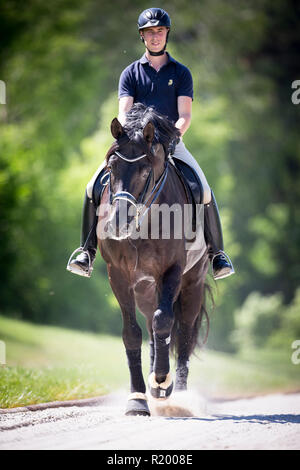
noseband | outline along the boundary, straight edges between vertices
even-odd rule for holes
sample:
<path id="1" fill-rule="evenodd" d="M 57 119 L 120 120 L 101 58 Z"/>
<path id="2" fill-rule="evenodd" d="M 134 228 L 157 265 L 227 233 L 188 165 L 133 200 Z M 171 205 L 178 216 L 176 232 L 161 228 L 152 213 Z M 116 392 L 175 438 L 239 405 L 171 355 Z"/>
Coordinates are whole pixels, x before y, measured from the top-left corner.
<path id="1" fill-rule="evenodd" d="M 151 191 L 149 195 L 146 200 L 144 200 L 147 192 L 148 191 L 153 174 L 153 170 L 152 167 L 148 176 L 143 190 L 140 195 L 138 199 L 137 199 L 130 193 L 126 191 L 122 191 L 118 192 L 113 195 L 111 189 L 111 180 L 110 176 L 107 182 L 109 189 L 110 204 L 112 205 L 116 200 L 125 200 L 134 206 L 136 211 L 135 219 L 136 223 L 136 230 L 141 223 L 141 221 L 148 211 L 162 190 L 166 180 L 168 172 L 168 161 L 165 162 L 164 170 L 160 177 L 156 183 L 155 182 Z M 142 159 L 148 155 L 144 154 L 134 158 L 128 158 L 116 150 L 115 152 L 113 153 L 126 162 L 133 163 Z M 149 206 L 146 206 L 149 200 L 154 194 L 154 197 Z M 146 209 L 142 215 L 144 207 Z"/>

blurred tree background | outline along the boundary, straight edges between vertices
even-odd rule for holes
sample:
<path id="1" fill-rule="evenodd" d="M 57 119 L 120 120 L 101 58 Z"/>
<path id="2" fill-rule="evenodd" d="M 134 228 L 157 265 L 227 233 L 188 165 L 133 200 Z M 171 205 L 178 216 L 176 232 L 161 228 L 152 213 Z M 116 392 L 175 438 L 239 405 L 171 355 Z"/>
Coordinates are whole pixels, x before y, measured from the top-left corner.
<path id="1" fill-rule="evenodd" d="M 105 264 L 99 254 L 91 280 L 72 275 L 65 270 L 69 255 L 79 244 L 82 201 L 86 184 L 102 160 L 112 140 L 109 126 L 118 109 L 117 90 L 119 75 L 124 68 L 143 54 L 143 46 L 138 37 L 136 24 L 139 13 L 151 5 L 143 0 L 54 0 L 50 2 L 28 0 L 25 5 L 18 0 L 0 1 L 0 27 L 2 34 L 0 54 L 0 79 L 6 83 L 6 104 L 0 104 L 0 310 L 3 315 L 25 319 L 39 323 L 60 325 L 98 332 L 120 333 L 122 327 L 119 309 L 108 283 Z M 217 198 L 222 218 L 226 250 L 234 263 L 237 274 L 214 285 L 216 307 L 213 314 L 209 347 L 234 353 L 248 347 L 290 348 L 291 342 L 300 338 L 299 241 L 300 106 L 292 102 L 293 82 L 300 79 L 300 4 L 295 0 L 174 0 L 159 2 L 173 19 L 168 50 L 176 59 L 189 67 L 194 77 L 193 122 L 185 137 L 185 143 L 201 165 Z"/>

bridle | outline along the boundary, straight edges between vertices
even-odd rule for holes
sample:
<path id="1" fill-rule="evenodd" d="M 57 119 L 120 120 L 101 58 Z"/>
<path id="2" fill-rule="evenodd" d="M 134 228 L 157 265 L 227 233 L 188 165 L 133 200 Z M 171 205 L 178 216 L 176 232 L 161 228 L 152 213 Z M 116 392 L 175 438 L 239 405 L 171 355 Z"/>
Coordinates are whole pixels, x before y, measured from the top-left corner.
<path id="1" fill-rule="evenodd" d="M 152 167 L 148 176 L 143 190 L 137 199 L 130 193 L 126 191 L 120 191 L 114 194 L 112 193 L 111 188 L 111 175 L 107 173 L 103 175 L 101 183 L 105 185 L 109 184 L 108 185 L 110 204 L 114 204 L 115 201 L 120 200 L 125 200 L 135 207 L 136 215 L 135 213 L 136 229 L 141 225 L 142 220 L 162 190 L 164 186 L 168 173 L 168 160 L 165 160 L 164 170 L 156 183 L 154 182 L 153 187 L 150 192 L 150 193 L 146 199 L 147 192 L 148 192 L 151 180 L 154 179 L 154 173 Z M 133 158 L 129 158 L 124 155 L 120 151 L 116 151 L 113 153 L 126 162 L 133 163 L 147 157 L 147 154 L 143 154 L 137 157 Z M 109 175 L 107 182 L 105 184 L 103 180 Z M 147 204 L 153 195 L 154 196 L 148 207 Z M 146 210 L 143 212 L 144 208 Z"/>

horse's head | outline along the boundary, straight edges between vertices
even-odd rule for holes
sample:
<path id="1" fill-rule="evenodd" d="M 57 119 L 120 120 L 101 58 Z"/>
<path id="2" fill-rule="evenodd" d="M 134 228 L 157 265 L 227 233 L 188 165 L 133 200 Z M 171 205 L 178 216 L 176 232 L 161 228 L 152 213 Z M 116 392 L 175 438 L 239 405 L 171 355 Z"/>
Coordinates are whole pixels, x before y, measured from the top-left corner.
<path id="1" fill-rule="evenodd" d="M 150 121 L 130 138 L 126 131 L 115 117 L 111 124 L 111 132 L 116 142 L 107 156 L 107 167 L 110 173 L 109 187 L 111 208 L 110 217 L 108 223 L 110 232 L 114 238 L 121 239 L 128 238 L 131 234 L 133 227 L 137 225 L 137 219 L 139 214 L 139 210 L 145 201 L 155 182 L 156 177 L 164 164 L 164 153 L 158 145 L 153 146 L 155 130 L 154 126 Z"/>
<path id="2" fill-rule="evenodd" d="M 110 232 L 113 238 L 121 239 L 128 238 L 131 234 L 133 228 L 137 228 L 140 210 L 145 207 L 157 185 L 161 180 L 167 167 L 168 146 L 173 138 L 178 137 L 179 131 L 167 120 L 152 109 L 136 103 L 128 114 L 124 128 L 116 117 L 111 121 L 111 132 L 116 141 L 109 151 L 106 158 L 108 168 L 110 173 L 109 184 L 110 203 L 111 207 L 110 216 L 108 223 Z"/>

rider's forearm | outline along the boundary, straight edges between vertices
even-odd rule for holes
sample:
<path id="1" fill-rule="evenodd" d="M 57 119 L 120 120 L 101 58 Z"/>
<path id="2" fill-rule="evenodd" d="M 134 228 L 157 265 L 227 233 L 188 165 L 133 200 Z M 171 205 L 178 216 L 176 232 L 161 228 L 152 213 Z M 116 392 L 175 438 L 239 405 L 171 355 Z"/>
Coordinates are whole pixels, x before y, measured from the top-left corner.
<path id="1" fill-rule="evenodd" d="M 184 114 L 180 116 L 178 120 L 175 124 L 175 128 L 176 126 L 180 131 L 182 137 L 184 134 L 188 129 L 190 125 L 191 121 L 191 115 L 189 114 Z"/>
<path id="2" fill-rule="evenodd" d="M 118 120 L 122 125 L 123 127 L 126 121 L 126 113 L 124 112 L 119 112 L 118 116 Z"/>
<path id="3" fill-rule="evenodd" d="M 130 111 L 130 110 L 133 105 L 133 101 L 134 101 L 133 97 L 129 96 L 124 96 L 119 99 L 119 103 L 118 118 L 119 121 L 123 127 L 126 121 L 126 113 Z"/>

